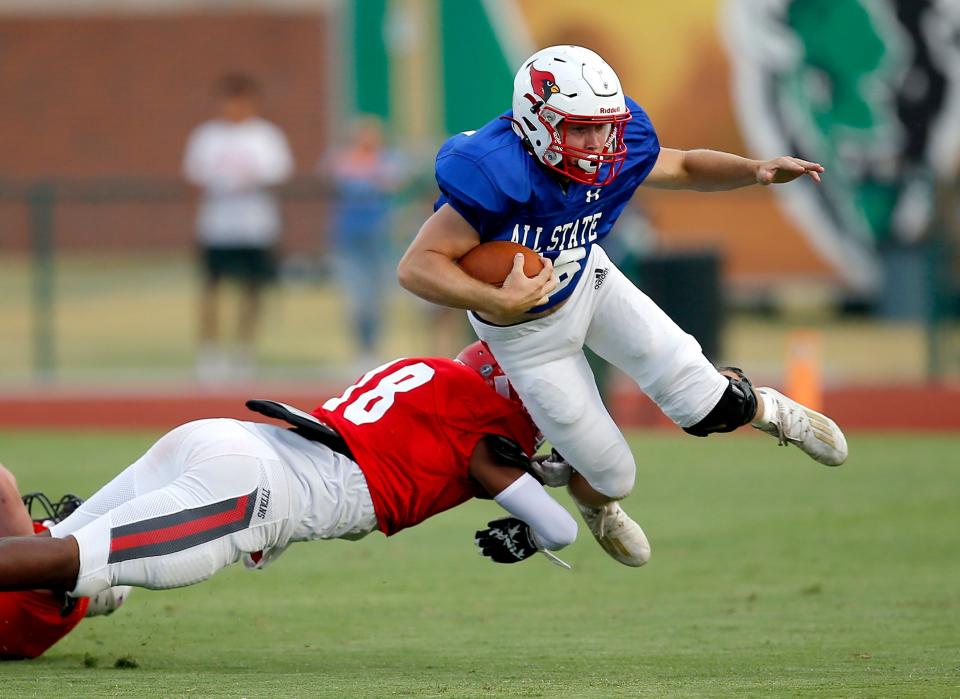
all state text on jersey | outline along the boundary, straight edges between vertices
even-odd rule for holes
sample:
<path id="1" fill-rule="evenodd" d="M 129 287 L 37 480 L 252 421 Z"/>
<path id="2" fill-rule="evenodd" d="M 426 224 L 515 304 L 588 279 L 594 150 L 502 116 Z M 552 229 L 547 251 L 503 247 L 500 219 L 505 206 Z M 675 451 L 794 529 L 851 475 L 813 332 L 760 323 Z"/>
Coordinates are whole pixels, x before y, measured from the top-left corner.
<path id="1" fill-rule="evenodd" d="M 533 226 L 529 224 L 515 224 L 512 234 L 511 241 L 528 247 L 538 252 L 560 251 L 577 247 L 582 247 L 595 241 L 599 237 L 596 230 L 603 211 L 599 211 L 563 224 L 556 225 L 549 234 L 549 243 L 545 248 L 541 248 L 541 239 L 545 229 L 541 226 Z M 547 243 L 547 239 L 545 235 L 542 242 Z"/>

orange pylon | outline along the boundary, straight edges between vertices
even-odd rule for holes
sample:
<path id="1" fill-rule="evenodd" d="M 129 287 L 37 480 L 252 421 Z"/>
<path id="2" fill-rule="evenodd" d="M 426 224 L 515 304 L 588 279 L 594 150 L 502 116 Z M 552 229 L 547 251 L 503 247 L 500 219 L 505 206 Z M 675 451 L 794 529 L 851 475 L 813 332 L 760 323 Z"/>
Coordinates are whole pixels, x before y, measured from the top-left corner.
<path id="1" fill-rule="evenodd" d="M 821 333 L 813 329 L 799 329 L 790 332 L 787 337 L 786 380 L 785 385 L 787 395 L 800 403 L 817 411 L 823 411 L 823 381 L 821 359 Z"/>

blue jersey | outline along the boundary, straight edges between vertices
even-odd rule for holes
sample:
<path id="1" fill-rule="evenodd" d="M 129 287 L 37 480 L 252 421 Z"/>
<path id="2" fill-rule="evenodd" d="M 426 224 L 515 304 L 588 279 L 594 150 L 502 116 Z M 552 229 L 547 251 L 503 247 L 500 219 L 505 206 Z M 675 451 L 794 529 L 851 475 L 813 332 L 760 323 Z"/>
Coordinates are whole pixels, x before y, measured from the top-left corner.
<path id="1" fill-rule="evenodd" d="M 626 126 L 624 138 L 627 149 L 626 160 L 618 176 L 608 186 L 600 187 L 569 181 L 562 185 L 556 175 L 527 151 L 508 120 L 501 118 L 493 120 L 477 131 L 462 133 L 452 137 L 441 147 L 436 160 L 436 177 L 441 193 L 434 210 L 448 203 L 479 233 L 482 242 L 508 240 L 522 244 L 553 260 L 563 251 L 583 247 L 586 252 L 608 234 L 634 192 L 647 176 L 659 157 L 660 145 L 652 123 L 639 105 L 629 98 L 625 101 L 633 117 Z M 553 294 L 548 303 L 532 310 L 545 310 L 563 301 L 573 292 L 582 274 L 582 266 L 570 280 L 562 279 L 562 287 Z"/>

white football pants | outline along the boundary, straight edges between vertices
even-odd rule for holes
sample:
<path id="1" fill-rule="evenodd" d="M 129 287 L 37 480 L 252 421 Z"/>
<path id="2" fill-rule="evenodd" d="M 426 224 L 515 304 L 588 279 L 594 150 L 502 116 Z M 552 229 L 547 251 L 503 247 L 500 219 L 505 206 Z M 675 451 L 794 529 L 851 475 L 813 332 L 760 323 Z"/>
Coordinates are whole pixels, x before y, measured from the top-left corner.
<path id="1" fill-rule="evenodd" d="M 139 459 L 92 496 L 68 518 L 51 528 L 52 537 L 75 536 L 80 548 L 80 570 L 74 596 L 91 596 L 115 584 L 160 589 L 189 585 L 209 578 L 217 571 L 253 553 L 274 557 L 292 541 L 366 534 L 377 526 L 364 478 L 355 463 L 340 454 L 278 426 L 227 419 L 211 419 L 186 423 L 163 436 Z"/>
<path id="2" fill-rule="evenodd" d="M 478 337 L 486 342 L 542 433 L 575 469 L 582 474 L 595 490 L 612 498 L 623 498 L 633 489 L 637 464 L 622 434 L 606 410 L 583 351 L 584 345 L 632 377 L 643 391 L 680 427 L 690 427 L 704 418 L 717 403 L 729 383 L 704 356 L 696 340 L 680 328 L 653 301 L 633 285 L 596 244 L 583 264 L 586 268 L 574 293 L 558 311 L 545 317 L 505 327 L 490 325 L 469 312 L 469 319 Z"/>

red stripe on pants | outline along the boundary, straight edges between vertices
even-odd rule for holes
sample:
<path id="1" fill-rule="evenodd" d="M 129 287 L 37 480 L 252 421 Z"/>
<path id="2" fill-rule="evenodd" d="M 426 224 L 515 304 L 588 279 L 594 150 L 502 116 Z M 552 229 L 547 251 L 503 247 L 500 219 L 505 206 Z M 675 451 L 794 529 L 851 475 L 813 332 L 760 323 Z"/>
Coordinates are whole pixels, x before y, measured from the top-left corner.
<path id="1" fill-rule="evenodd" d="M 168 542 L 230 524 L 239 520 L 244 516 L 249 496 L 243 496 L 237 499 L 236 504 L 232 509 L 218 514 L 199 517 L 190 521 L 150 531 L 117 537 L 111 540 L 111 552 L 119 551 L 141 546 Z"/>

